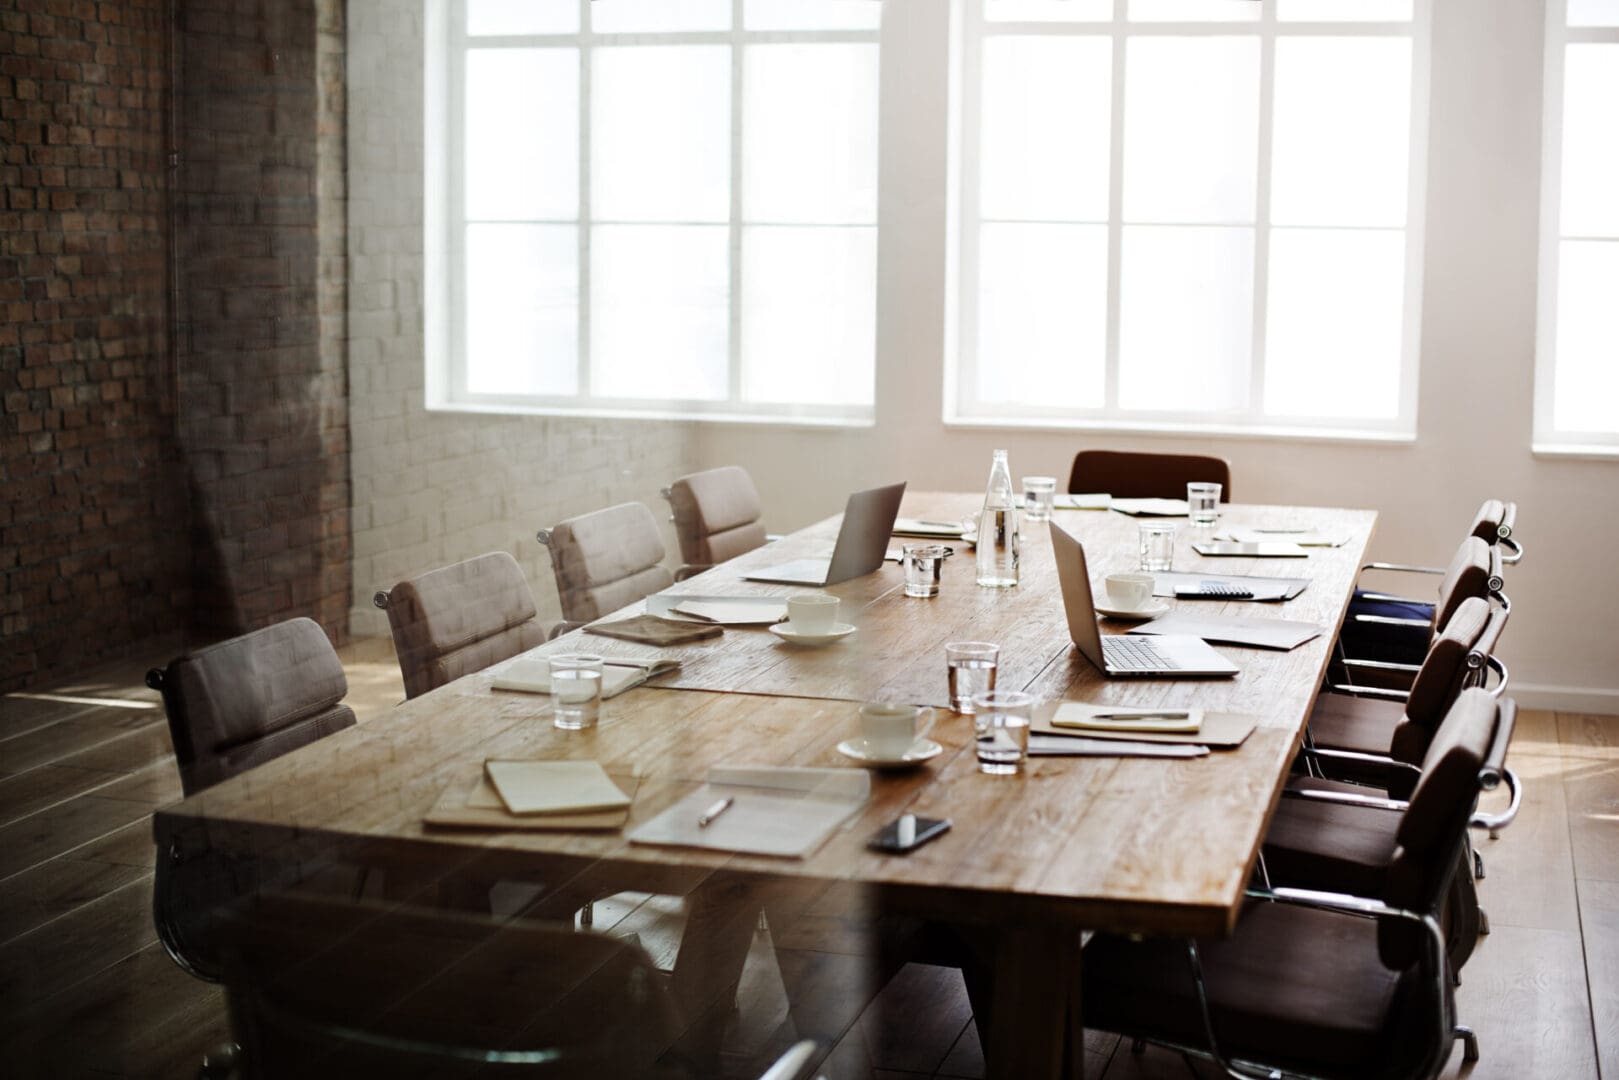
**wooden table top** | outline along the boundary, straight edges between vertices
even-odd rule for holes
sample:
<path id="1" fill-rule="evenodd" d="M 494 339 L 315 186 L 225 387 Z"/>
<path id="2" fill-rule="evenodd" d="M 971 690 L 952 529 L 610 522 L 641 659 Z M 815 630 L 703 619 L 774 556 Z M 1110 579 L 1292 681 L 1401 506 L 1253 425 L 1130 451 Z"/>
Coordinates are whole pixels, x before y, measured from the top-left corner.
<path id="1" fill-rule="evenodd" d="M 1104 679 L 1070 646 L 1045 528 L 1025 526 L 1021 585 L 1008 591 L 977 588 L 970 549 L 947 560 L 939 598 L 905 599 L 897 566 L 830 588 L 859 632 L 824 650 L 795 649 L 762 630 L 728 630 L 720 640 L 662 650 L 578 632 L 535 650 L 681 656 L 682 672 L 604 702 L 598 728 L 565 733 L 552 727 L 547 698 L 492 691 L 501 664 L 403 704 L 390 715 L 336 734 L 158 812 L 155 836 L 194 848 L 263 850 L 264 844 L 341 844 L 436 861 L 610 866 L 652 890 L 718 871 L 860 885 L 909 910 L 971 920 L 1017 917 L 1110 930 L 1211 933 L 1228 930 L 1324 668 L 1376 518 L 1370 511 L 1238 506 L 1225 508 L 1224 523 L 1340 529 L 1353 535 L 1348 544 L 1293 560 L 1204 559 L 1190 552 L 1191 530 L 1179 531 L 1175 568 L 1311 578 L 1301 597 L 1283 604 L 1195 601 L 1198 611 L 1317 620 L 1328 632 L 1288 653 L 1217 645 L 1243 669 L 1234 680 Z M 856 700 L 883 699 L 944 703 L 943 642 L 961 637 L 1001 643 L 1000 687 L 1026 686 L 1039 697 L 1133 705 L 1194 705 L 1255 713 L 1260 725 L 1242 747 L 1197 759 L 1033 758 L 1022 777 L 990 777 L 977 772 L 970 719 L 943 710 L 932 734 L 946 752 L 911 771 L 873 773 L 872 800 L 857 817 L 808 860 L 790 860 L 628 844 L 622 834 L 490 833 L 426 830 L 420 820 L 448 785 L 470 786 L 488 757 L 592 758 L 614 773 L 640 775 L 630 827 L 656 815 L 701 782 L 709 766 L 720 762 L 853 767 L 835 747 L 857 733 Z M 837 525 L 835 517 L 675 587 L 695 594 L 770 595 L 798 590 L 738 580 L 747 569 L 829 550 Z M 1136 520 L 1113 512 L 1057 511 L 1057 521 L 1085 541 L 1093 579 L 1134 567 Z M 867 836 L 905 810 L 954 820 L 952 832 L 906 857 L 866 851 Z M 971 513 L 980 496 L 912 494 L 902 515 L 937 519 Z"/>

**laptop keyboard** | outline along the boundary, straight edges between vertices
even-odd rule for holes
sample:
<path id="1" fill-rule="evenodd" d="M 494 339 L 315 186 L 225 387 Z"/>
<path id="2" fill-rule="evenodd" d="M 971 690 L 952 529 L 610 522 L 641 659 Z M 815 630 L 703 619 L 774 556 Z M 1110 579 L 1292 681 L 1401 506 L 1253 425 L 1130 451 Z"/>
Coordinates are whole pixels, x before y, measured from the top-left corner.
<path id="1" fill-rule="evenodd" d="M 1156 649 L 1149 638 L 1141 636 L 1106 636 L 1102 640 L 1104 658 L 1110 668 L 1125 671 L 1150 671 L 1173 670 L 1181 666 Z"/>

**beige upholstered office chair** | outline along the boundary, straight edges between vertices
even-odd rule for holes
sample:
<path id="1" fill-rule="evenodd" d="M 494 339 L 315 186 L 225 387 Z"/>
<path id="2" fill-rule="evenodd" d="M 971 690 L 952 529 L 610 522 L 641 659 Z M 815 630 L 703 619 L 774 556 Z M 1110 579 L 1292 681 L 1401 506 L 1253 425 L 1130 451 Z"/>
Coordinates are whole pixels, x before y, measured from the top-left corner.
<path id="1" fill-rule="evenodd" d="M 758 493 L 747 471 L 739 466 L 726 466 L 681 477 L 661 492 L 670 504 L 684 566 L 676 576 L 689 575 L 757 548 L 766 542 L 767 536 L 760 519 L 762 511 Z"/>
<path id="2" fill-rule="evenodd" d="M 1071 471 L 1068 490 L 1072 493 L 1107 493 L 1120 498 L 1185 498 L 1187 482 L 1209 482 L 1222 484 L 1222 501 L 1232 502 L 1230 464 L 1224 458 L 1201 455 L 1085 450 L 1076 454 Z"/>
<path id="3" fill-rule="evenodd" d="M 567 519 L 550 529 L 537 532 L 537 540 L 549 550 L 564 619 L 574 626 L 586 624 L 674 583 L 673 575 L 662 564 L 666 551 L 649 508 L 635 501 Z"/>
<path id="4" fill-rule="evenodd" d="M 244 1077 L 339 1076 L 360 1078 L 529 1077 L 569 1080 L 676 1080 L 697 1076 L 674 1048 L 685 1026 L 681 1010 L 645 952 L 634 942 L 535 919 L 498 920 L 465 914 L 270 892 L 234 910 L 224 924 L 226 983 L 233 1029 L 241 1046 L 240 1072 Z M 800 1080 L 817 1049 L 813 1041 L 795 1044 L 760 1080 Z"/>
<path id="5" fill-rule="evenodd" d="M 505 552 L 493 552 L 408 579 L 374 596 L 375 605 L 387 611 L 408 698 L 415 697 L 543 643 L 546 639 L 526 578 L 513 557 Z"/>
<path id="6" fill-rule="evenodd" d="M 343 668 L 324 631 L 309 618 L 296 618 L 188 653 L 146 675 L 147 686 L 161 691 L 184 791 L 189 795 L 355 723 L 354 713 L 342 703 L 348 688 Z"/>
<path id="7" fill-rule="evenodd" d="M 1474 1033 L 1456 1022 L 1452 984 L 1438 912 L 1480 791 L 1490 781 L 1489 758 L 1510 735 L 1515 707 L 1478 688 L 1459 696 L 1424 760 L 1421 779 L 1407 806 L 1391 813 L 1399 819 L 1376 892 L 1368 896 L 1281 886 L 1253 889 L 1230 938 L 1208 941 L 1095 936 L 1083 952 L 1083 1000 L 1086 1025 L 1213 1059 L 1229 1071 L 1236 1061 L 1246 1065 L 1243 1075 L 1267 1075 L 1270 1068 L 1311 1076 L 1436 1077 L 1444 1067 L 1454 1040 L 1462 1040 L 1467 1061 L 1479 1057 Z"/>

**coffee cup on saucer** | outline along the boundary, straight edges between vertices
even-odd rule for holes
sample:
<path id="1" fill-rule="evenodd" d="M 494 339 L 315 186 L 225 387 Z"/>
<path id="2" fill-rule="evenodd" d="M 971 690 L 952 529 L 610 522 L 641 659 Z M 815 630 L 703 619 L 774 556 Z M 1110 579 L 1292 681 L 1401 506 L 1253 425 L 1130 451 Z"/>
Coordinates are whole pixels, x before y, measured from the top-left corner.
<path id="1" fill-rule="evenodd" d="M 860 711 L 861 732 L 868 752 L 874 759 L 901 759 L 932 729 L 935 718 L 935 710 L 905 703 L 876 702 L 862 705 Z"/>
<path id="2" fill-rule="evenodd" d="M 1129 611 L 1140 610 L 1151 603 L 1155 582 L 1153 575 L 1133 572 L 1108 575 L 1105 579 L 1106 598 L 1109 606 L 1115 609 Z"/>
<path id="3" fill-rule="evenodd" d="M 822 593 L 801 593 L 789 596 L 787 606 L 789 619 L 788 625 L 793 633 L 812 636 L 829 634 L 834 627 L 839 606 L 838 597 Z"/>

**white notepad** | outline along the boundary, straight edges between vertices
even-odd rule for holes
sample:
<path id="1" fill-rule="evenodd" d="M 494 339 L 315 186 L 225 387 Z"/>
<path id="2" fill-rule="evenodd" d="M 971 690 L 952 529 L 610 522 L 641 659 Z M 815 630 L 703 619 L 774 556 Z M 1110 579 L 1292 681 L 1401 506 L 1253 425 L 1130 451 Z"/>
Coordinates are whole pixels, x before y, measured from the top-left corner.
<path id="1" fill-rule="evenodd" d="M 691 616 L 705 622 L 723 625 L 767 625 L 782 621 L 788 616 L 785 598 L 769 598 L 759 599 L 739 598 L 732 600 L 689 601 L 681 603 L 672 609 L 673 613 Z"/>
<path id="2" fill-rule="evenodd" d="M 1131 629 L 1126 633 L 1135 634 L 1185 635 L 1202 638 L 1207 641 L 1281 650 L 1289 650 L 1322 634 L 1323 627 L 1309 622 L 1270 618 L 1208 617 L 1172 612 L 1172 613 Z"/>
<path id="3" fill-rule="evenodd" d="M 631 800 L 607 775 L 596 761 L 488 760 L 485 764 L 486 774 L 509 811 L 515 814 L 558 814 L 627 808 Z"/>
<path id="4" fill-rule="evenodd" d="M 1060 493 L 1054 495 L 1054 508 L 1059 509 L 1086 510 L 1109 510 L 1112 500 L 1108 493 Z"/>
<path id="5" fill-rule="evenodd" d="M 1157 733 L 1197 733 L 1202 726 L 1203 710 L 1199 708 L 1165 710 L 1100 706 L 1077 702 L 1065 702 L 1058 707 L 1050 722 L 1056 728 L 1118 732 Z M 1164 715 L 1165 711 L 1173 713 L 1185 713 L 1184 717 L 1169 718 Z"/>
<path id="6" fill-rule="evenodd" d="M 1214 540 L 1228 540 L 1243 543 L 1281 542 L 1307 547 L 1339 547 L 1350 539 L 1349 533 L 1326 533 L 1311 529 L 1252 528 L 1233 525 L 1223 532 L 1215 535 Z"/>
<path id="7" fill-rule="evenodd" d="M 865 805 L 870 793 L 870 776 L 865 770 L 719 765 L 710 769 L 706 784 L 628 834 L 630 842 L 653 845 L 684 846 L 794 858 L 808 857 L 839 827 Z M 706 827 L 698 826 L 698 818 L 723 798 L 735 800 Z"/>
<path id="8" fill-rule="evenodd" d="M 604 664 L 602 679 L 602 697 L 606 699 L 645 683 L 650 678 L 679 666 L 679 662 L 675 660 L 642 661 L 612 658 Z M 499 690 L 543 694 L 551 693 L 549 660 L 543 657 L 515 661 L 498 674 L 491 682 L 492 689 Z"/>
<path id="9" fill-rule="evenodd" d="M 1110 506 L 1112 510 L 1134 516 L 1174 516 L 1183 517 L 1188 515 L 1188 503 L 1183 499 L 1149 498 L 1129 499 L 1113 498 Z"/>

